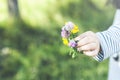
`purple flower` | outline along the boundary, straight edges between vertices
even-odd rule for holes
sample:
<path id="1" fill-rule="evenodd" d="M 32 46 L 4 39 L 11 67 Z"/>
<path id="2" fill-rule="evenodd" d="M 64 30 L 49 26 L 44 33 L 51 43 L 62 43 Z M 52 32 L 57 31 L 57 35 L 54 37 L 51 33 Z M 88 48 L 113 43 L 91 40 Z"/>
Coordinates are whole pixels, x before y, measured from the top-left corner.
<path id="1" fill-rule="evenodd" d="M 64 27 L 64 29 L 70 32 L 74 27 L 74 24 L 71 22 L 67 22 Z"/>
<path id="2" fill-rule="evenodd" d="M 74 40 L 70 40 L 69 42 L 69 46 L 73 48 L 77 46 L 77 44 Z"/>
<path id="3" fill-rule="evenodd" d="M 67 30 L 62 30 L 61 32 L 61 36 L 64 38 L 68 38 L 70 36 L 70 32 L 66 31 Z"/>

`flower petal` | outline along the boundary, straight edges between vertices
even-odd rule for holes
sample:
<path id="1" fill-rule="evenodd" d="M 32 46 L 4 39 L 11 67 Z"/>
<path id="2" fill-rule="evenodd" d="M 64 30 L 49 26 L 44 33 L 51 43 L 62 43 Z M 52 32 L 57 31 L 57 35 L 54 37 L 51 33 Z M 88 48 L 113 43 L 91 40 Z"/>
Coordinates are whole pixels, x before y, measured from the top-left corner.
<path id="1" fill-rule="evenodd" d="M 68 46 L 68 42 L 67 38 L 62 38 L 63 42 L 63 44 Z"/>
<path id="2" fill-rule="evenodd" d="M 74 34 L 78 32 L 79 32 L 79 30 L 78 26 L 74 25 L 74 28 L 70 31 Z"/>

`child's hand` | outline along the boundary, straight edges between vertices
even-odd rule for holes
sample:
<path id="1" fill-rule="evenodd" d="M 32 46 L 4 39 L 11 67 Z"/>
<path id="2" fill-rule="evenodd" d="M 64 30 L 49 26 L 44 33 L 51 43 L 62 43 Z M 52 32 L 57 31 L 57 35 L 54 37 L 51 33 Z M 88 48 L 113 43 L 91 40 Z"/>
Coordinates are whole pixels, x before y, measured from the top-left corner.
<path id="1" fill-rule="evenodd" d="M 78 41 L 77 45 L 77 49 L 79 52 L 82 51 L 83 51 L 83 52 L 85 55 L 94 57 L 95 56 L 99 53 L 100 49 L 100 45 L 99 40 L 95 33 L 91 31 L 88 31 L 84 33 L 75 38 L 75 41 Z"/>

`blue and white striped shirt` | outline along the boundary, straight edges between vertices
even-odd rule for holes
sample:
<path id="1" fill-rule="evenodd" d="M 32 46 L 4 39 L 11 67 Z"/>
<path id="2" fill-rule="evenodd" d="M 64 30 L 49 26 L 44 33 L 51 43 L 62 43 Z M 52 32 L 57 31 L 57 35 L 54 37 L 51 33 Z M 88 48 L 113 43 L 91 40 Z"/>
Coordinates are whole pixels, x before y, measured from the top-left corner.
<path id="1" fill-rule="evenodd" d="M 116 53 L 119 53 L 120 51 L 120 9 L 117 9 L 114 20 L 113 25 L 105 31 L 96 33 L 98 38 L 99 38 L 101 49 L 98 55 L 93 58 L 96 59 L 98 61 L 102 61 L 107 58 L 111 56 Z"/>

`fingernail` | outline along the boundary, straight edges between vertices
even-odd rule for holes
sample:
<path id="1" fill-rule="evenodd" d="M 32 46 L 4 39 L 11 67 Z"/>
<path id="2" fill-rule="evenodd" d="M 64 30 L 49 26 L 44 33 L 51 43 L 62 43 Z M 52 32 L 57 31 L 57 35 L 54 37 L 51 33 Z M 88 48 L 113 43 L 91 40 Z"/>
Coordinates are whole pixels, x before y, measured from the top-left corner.
<path id="1" fill-rule="evenodd" d="M 80 40 L 75 40 L 76 43 L 80 42 L 78 41 Z"/>
<path id="2" fill-rule="evenodd" d="M 76 50 L 81 54 L 83 54 L 83 51 L 79 49 Z"/>
<path id="3" fill-rule="evenodd" d="M 76 41 L 79 40 L 79 37 L 77 37 L 73 39 Z"/>
<path id="4" fill-rule="evenodd" d="M 81 49 L 79 48 L 76 49 L 78 50 L 76 51 L 81 52 Z"/>

